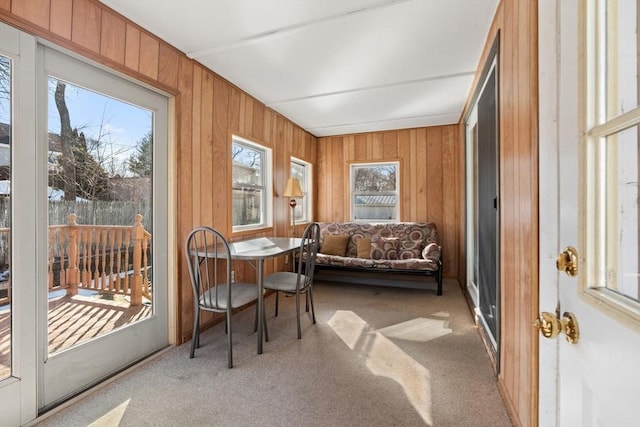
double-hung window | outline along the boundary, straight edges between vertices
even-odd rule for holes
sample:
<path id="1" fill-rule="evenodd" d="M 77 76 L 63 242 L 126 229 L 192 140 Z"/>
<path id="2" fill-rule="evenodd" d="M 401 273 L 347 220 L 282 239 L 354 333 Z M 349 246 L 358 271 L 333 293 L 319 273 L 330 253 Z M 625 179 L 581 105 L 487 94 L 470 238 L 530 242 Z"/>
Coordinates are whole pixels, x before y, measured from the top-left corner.
<path id="1" fill-rule="evenodd" d="M 311 177 L 311 164 L 295 158 L 291 158 L 291 178 L 298 179 L 303 193 L 303 197 L 299 199 L 294 211 L 295 222 L 300 223 L 309 222 L 311 217 L 311 203 L 310 199 Z"/>
<path id="2" fill-rule="evenodd" d="M 239 231 L 267 227 L 271 225 L 271 184 L 271 149 L 234 135 L 232 141 L 232 219 L 233 231 Z"/>
<path id="3" fill-rule="evenodd" d="M 356 221 L 370 221 L 374 222 L 397 221 L 399 217 L 399 162 L 381 162 L 377 163 L 353 163 L 350 168 L 351 208 L 351 220 Z"/>

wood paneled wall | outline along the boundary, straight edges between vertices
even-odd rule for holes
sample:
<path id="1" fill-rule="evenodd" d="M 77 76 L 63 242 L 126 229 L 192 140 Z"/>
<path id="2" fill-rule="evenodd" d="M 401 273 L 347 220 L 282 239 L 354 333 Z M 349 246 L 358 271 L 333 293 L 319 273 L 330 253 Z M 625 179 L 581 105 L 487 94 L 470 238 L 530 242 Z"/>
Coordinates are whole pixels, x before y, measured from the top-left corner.
<path id="1" fill-rule="evenodd" d="M 0 20 L 43 38 L 175 96 L 173 121 L 175 162 L 175 177 L 170 177 L 176 192 L 177 206 L 170 206 L 169 210 L 176 209 L 176 277 L 175 298 L 177 306 L 174 340 L 179 343 L 189 339 L 192 327 L 192 292 L 184 262 L 183 243 L 188 231 L 196 225 L 212 225 L 231 235 L 230 135 L 235 134 L 263 144 L 273 150 L 274 172 L 274 226 L 254 235 L 284 235 L 289 232 L 289 214 L 288 199 L 278 196 L 283 190 L 290 171 L 290 157 L 294 156 L 312 164 L 316 163 L 316 138 L 166 43 L 95 0 L 0 0 Z M 255 273 L 250 266 L 237 265 L 236 274 L 237 279 L 252 279 Z M 284 267 L 280 259 L 265 265 L 268 271 Z"/>
<path id="2" fill-rule="evenodd" d="M 460 139 L 458 125 L 421 128 L 318 138 L 317 173 L 317 220 L 325 222 L 350 220 L 349 179 L 349 162 L 400 160 L 400 221 L 434 222 L 438 229 L 440 242 L 443 248 L 444 272 L 445 277 L 457 277 L 461 223 L 460 208 L 460 183 L 463 178 L 460 168 Z"/>
<path id="3" fill-rule="evenodd" d="M 510 1 L 502 0 L 498 7 L 476 75 L 476 80 L 484 67 L 488 53 L 495 38 L 499 33 L 499 94 L 500 138 L 499 142 L 500 196 L 500 299 L 501 306 L 500 337 L 500 361 L 498 383 L 514 425 L 533 426 L 538 425 L 538 344 L 537 331 L 530 325 L 537 316 L 538 304 L 539 234 L 538 211 L 538 101 L 537 14 L 538 2 L 534 0 Z M 464 252 L 461 256 L 461 265 L 467 263 Z M 471 93 L 475 92 L 476 81 Z"/>

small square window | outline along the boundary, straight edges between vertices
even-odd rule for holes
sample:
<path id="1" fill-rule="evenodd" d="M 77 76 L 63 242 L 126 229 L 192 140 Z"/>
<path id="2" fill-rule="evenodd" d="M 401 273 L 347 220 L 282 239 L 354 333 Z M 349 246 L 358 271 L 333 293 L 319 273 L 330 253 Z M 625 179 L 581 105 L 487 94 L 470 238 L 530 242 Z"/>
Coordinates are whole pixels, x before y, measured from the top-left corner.
<path id="1" fill-rule="evenodd" d="M 398 162 L 387 162 L 383 163 L 351 164 L 351 220 L 356 221 L 365 221 L 382 222 L 397 221 L 399 217 L 399 187 L 398 178 L 399 166 Z"/>

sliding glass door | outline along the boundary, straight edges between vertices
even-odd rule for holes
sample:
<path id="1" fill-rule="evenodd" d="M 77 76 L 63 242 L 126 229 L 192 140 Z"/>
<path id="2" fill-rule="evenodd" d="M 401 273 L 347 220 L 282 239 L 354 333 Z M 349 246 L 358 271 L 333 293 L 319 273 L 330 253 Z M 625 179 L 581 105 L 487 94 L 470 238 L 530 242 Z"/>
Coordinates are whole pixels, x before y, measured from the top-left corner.
<path id="1" fill-rule="evenodd" d="M 496 56 L 487 66 L 470 112 L 465 119 L 466 167 L 467 289 L 474 303 L 478 322 L 496 361 L 498 357 L 500 316 L 499 291 L 499 184 L 498 161 L 498 108 L 497 61 Z M 497 44 L 493 50 L 495 56 Z"/>

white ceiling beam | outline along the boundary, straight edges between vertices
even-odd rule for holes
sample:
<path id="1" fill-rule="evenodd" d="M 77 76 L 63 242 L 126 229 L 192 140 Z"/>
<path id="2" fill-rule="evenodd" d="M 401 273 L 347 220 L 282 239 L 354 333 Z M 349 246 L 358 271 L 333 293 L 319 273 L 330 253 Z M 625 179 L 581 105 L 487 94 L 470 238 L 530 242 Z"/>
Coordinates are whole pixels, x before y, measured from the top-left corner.
<path id="1" fill-rule="evenodd" d="M 391 88 L 425 82 L 441 80 L 452 78 L 469 76 L 473 76 L 476 72 L 472 71 L 468 71 L 466 72 L 456 73 L 445 75 L 435 76 L 418 79 L 402 81 L 370 86 L 323 93 L 309 95 L 301 97 L 275 101 L 266 104 L 267 107 L 273 108 L 279 105 L 292 102 L 316 99 L 326 97 L 337 95 L 348 94 L 384 88 Z"/>
<path id="2" fill-rule="evenodd" d="M 407 2 L 412 0 L 385 0 L 363 7 L 340 13 L 341 14 L 332 15 L 312 20 L 301 22 L 256 34 L 237 40 L 219 44 L 215 44 L 186 52 L 187 56 L 193 59 L 197 59 L 201 57 L 239 48 L 262 42 L 271 38 L 278 36 L 286 35 L 290 33 L 347 17 L 367 12 L 378 9 L 396 5 Z"/>

